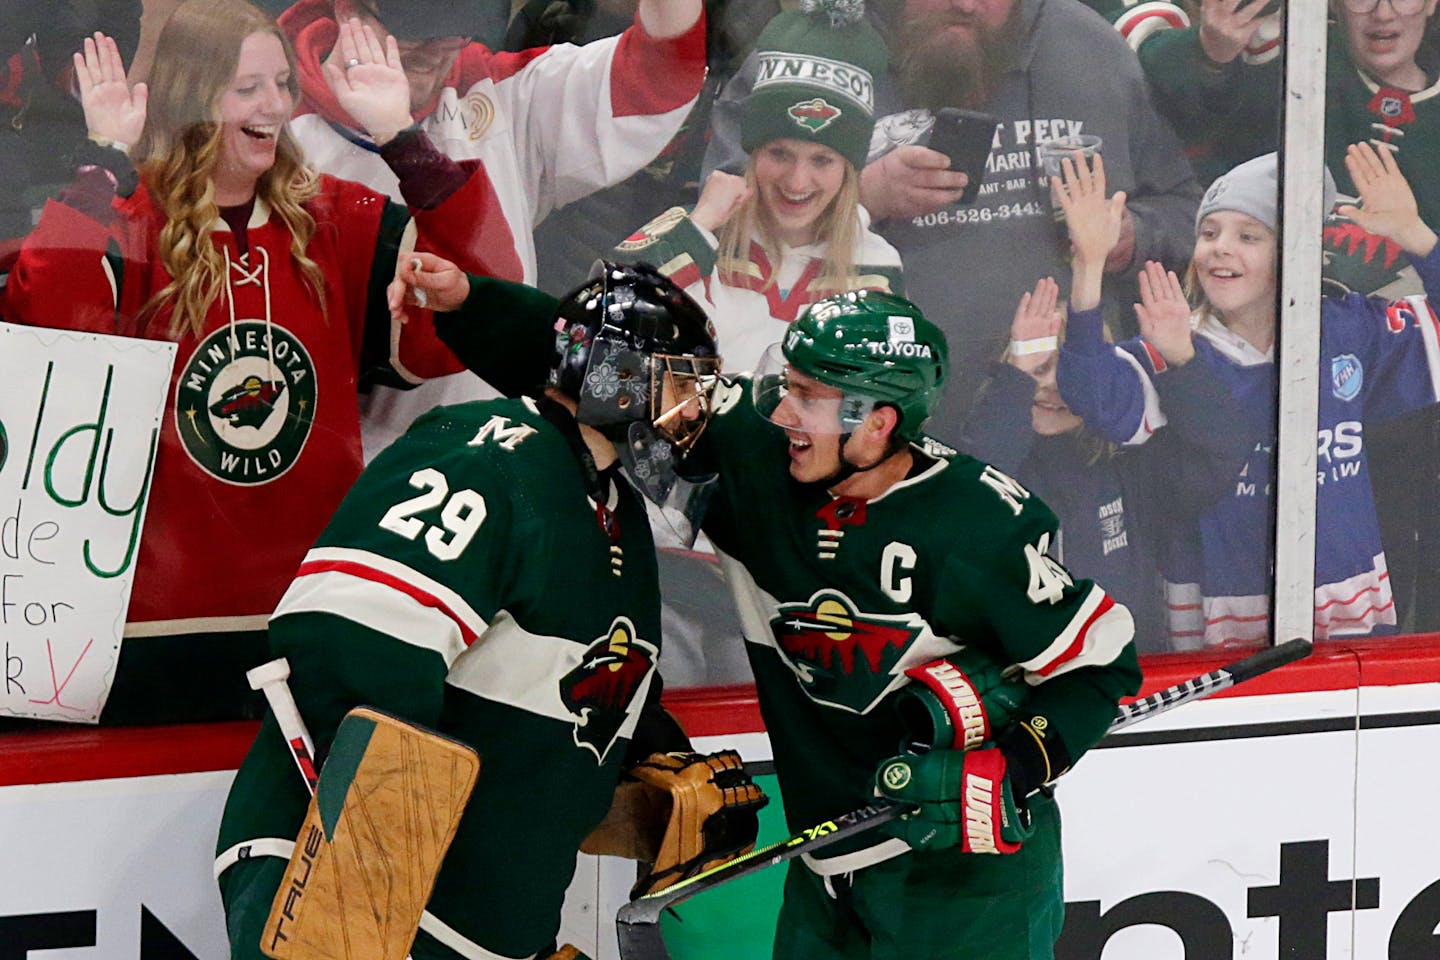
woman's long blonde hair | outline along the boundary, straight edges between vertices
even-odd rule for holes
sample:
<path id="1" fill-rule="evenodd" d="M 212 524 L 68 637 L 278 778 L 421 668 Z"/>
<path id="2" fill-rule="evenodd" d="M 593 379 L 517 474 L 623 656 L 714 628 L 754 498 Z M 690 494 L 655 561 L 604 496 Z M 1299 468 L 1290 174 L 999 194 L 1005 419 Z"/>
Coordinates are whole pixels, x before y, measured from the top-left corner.
<path id="1" fill-rule="evenodd" d="M 858 284 L 854 257 L 860 234 L 859 205 L 859 175 L 852 164 L 845 159 L 842 185 L 829 205 L 817 218 L 816 241 L 827 244 L 825 265 L 814 286 L 817 296 L 854 289 Z M 758 236 L 763 250 L 773 264 L 779 263 L 780 243 L 772 223 L 761 206 L 752 161 L 747 162 L 745 177 L 751 193 L 722 227 L 718 237 L 718 265 L 721 282 L 730 284 L 729 276 L 743 273 L 750 258 L 750 245 L 753 237 Z M 772 274 L 765 287 L 776 282 Z"/>
<path id="2" fill-rule="evenodd" d="M 227 281 L 224 252 L 209 241 L 220 214 L 215 203 L 213 173 L 218 160 L 222 129 L 218 119 L 218 102 L 234 76 L 244 39 L 259 32 L 279 38 L 291 68 L 290 91 L 298 100 L 299 86 L 294 54 L 285 36 L 270 17 L 244 0 L 188 0 L 176 9 L 159 36 L 154 65 L 148 78 L 149 94 L 146 124 L 131 154 L 149 193 L 168 219 L 159 236 L 159 256 L 172 279 L 141 308 L 142 325 L 172 301 L 174 305 L 169 334 L 177 338 L 187 332 L 199 337 L 206 316 Z M 284 223 L 291 233 L 291 252 L 323 311 L 325 279 L 319 267 L 305 252 L 315 229 L 314 219 L 302 206 L 318 192 L 318 176 L 304 165 L 302 152 L 286 125 L 279 131 L 275 164 L 256 183 L 256 193 Z"/>

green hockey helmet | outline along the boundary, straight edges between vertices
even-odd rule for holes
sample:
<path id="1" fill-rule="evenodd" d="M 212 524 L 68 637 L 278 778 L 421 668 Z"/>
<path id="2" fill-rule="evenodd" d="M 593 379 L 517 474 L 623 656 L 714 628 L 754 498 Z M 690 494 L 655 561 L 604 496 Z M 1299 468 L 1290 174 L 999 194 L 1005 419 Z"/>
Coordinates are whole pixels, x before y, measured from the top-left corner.
<path id="1" fill-rule="evenodd" d="M 906 442 L 920 439 L 924 424 L 940 402 L 948 368 L 948 347 L 944 335 L 911 301 L 887 292 L 868 290 L 833 295 L 810 304 L 789 326 L 782 342 L 771 347 L 757 371 L 754 383 L 756 408 L 768 418 L 785 395 L 784 369 L 788 367 L 829 386 L 840 389 L 844 395 L 838 410 L 841 432 L 853 431 L 877 405 L 891 405 L 901 414 L 895 435 Z"/>

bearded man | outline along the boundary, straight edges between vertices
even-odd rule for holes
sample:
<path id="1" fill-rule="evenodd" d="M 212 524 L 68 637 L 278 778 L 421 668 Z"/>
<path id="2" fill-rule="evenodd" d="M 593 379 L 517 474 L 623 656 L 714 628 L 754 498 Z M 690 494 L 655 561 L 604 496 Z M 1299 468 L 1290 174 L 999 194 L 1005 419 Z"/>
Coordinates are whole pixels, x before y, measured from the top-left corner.
<path id="1" fill-rule="evenodd" d="M 1140 65 L 1122 35 L 1080 0 L 891 0 L 871 5 L 871 16 L 887 35 L 891 54 L 890 75 L 876 80 L 877 123 L 860 191 L 878 231 L 900 251 L 905 266 L 907 295 L 944 330 L 952 346 L 949 391 L 929 426 L 931 435 L 954 446 L 988 363 L 1002 354 L 1016 303 L 1040 276 L 1068 279 L 1068 240 L 1054 220 L 1048 180 L 1038 160 L 1037 146 L 1047 140 L 1084 134 L 1100 136 L 1108 183 L 1128 196 L 1122 237 L 1105 268 L 1128 281 L 1107 281 L 1113 320 L 1129 329 L 1134 271 L 1150 258 L 1180 270 L 1188 261 L 1200 191 L 1172 128 L 1154 110 Z M 973 204 L 958 204 L 967 182 L 964 173 L 947 170 L 948 158 L 925 147 L 938 110 L 946 106 L 985 111 L 997 120 L 983 183 Z M 750 86 L 755 72 L 747 68 L 731 83 L 714 111 L 706 169 L 738 169 L 739 147 L 737 106 Z"/>

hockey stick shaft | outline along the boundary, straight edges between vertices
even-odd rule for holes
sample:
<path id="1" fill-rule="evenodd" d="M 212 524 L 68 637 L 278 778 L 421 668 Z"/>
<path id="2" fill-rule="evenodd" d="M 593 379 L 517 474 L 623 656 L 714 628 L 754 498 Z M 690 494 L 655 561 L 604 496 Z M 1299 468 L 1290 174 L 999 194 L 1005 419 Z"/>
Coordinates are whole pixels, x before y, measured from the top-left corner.
<path id="1" fill-rule="evenodd" d="M 309 793 L 314 796 L 318 782 L 318 775 L 313 762 L 314 749 L 313 742 L 293 698 L 287 682 L 290 672 L 288 661 L 282 657 L 259 666 L 247 672 L 247 679 L 253 689 L 260 690 L 265 696 Z"/>
<path id="2" fill-rule="evenodd" d="M 1273 647 L 1266 648 L 1252 655 L 1120 707 L 1115 718 L 1107 730 L 1107 735 L 1123 729 L 1135 723 L 1163 713 L 1189 702 L 1207 697 L 1309 655 L 1312 646 L 1309 641 L 1297 638 Z"/>
<path id="3" fill-rule="evenodd" d="M 621 960 L 669 960 L 657 921 L 662 911 L 713 887 L 822 848 L 840 840 L 880 826 L 909 812 L 911 806 L 882 799 L 845 815 L 805 829 L 785 840 L 760 848 L 658 892 L 639 898 L 621 907 L 616 920 Z M 1141 700 L 1121 706 L 1107 731 L 1107 735 L 1195 700 L 1202 699 L 1307 656 L 1312 648 L 1308 640 L 1294 639 L 1167 688 Z"/>

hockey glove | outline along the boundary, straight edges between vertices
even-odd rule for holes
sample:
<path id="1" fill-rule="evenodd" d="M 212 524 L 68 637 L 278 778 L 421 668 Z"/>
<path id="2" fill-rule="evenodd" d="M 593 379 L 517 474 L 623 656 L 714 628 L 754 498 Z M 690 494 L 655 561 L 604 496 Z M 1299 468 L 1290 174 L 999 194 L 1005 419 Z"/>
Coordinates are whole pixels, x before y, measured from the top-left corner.
<path id="1" fill-rule="evenodd" d="M 919 850 L 939 850 L 959 845 L 965 853 L 1015 853 L 1034 831 L 1027 812 L 1015 803 L 1006 773 L 1006 758 L 994 746 L 965 752 L 941 749 L 922 754 L 905 754 L 885 760 L 878 768 L 875 782 L 878 795 L 920 807 L 918 811 L 882 828 Z"/>
<path id="2" fill-rule="evenodd" d="M 758 811 L 769 802 L 761 789 L 750 779 L 734 750 L 705 755 L 679 752 L 655 753 L 626 772 L 633 781 L 620 784 L 610 815 L 582 844 L 582 852 L 626 856 L 651 862 L 653 868 L 634 885 L 631 899 L 660 890 L 753 849 L 758 832 Z"/>
<path id="3" fill-rule="evenodd" d="M 1009 724 L 1026 699 L 1029 689 L 1019 668 L 1006 669 L 986 654 L 973 648 L 967 648 L 946 658 L 910 668 L 905 674 L 913 681 L 902 688 L 895 701 L 911 740 L 901 745 L 902 750 L 930 748 L 968 750 L 995 739 Z"/>

